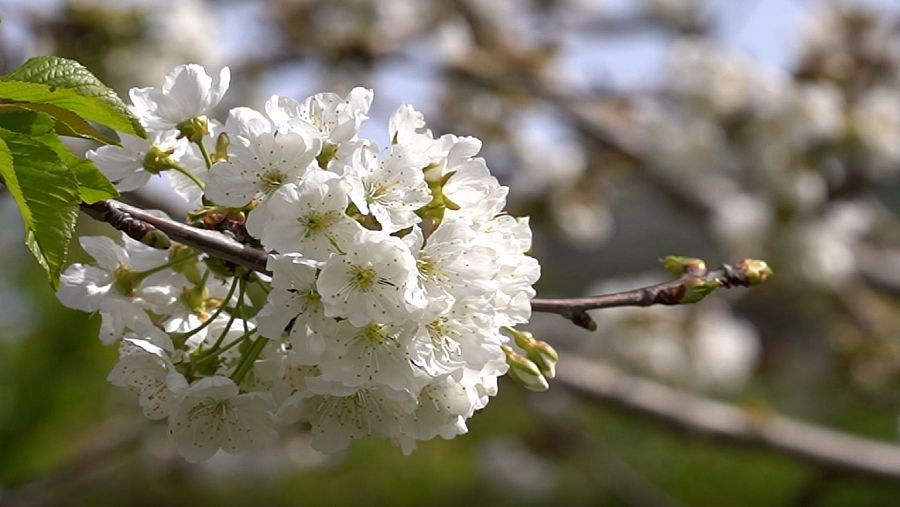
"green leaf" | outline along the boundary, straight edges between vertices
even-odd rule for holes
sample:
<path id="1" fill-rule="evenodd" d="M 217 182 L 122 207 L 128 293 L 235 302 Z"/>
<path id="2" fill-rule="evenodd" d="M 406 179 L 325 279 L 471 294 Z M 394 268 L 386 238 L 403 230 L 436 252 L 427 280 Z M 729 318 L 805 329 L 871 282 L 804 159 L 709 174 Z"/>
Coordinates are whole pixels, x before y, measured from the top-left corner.
<path id="1" fill-rule="evenodd" d="M 6 130 L 0 130 L 0 176 L 19 208 L 25 228 L 25 242 L 35 257 L 46 271 L 54 289 L 58 289 L 60 273 L 66 257 L 69 243 L 73 234 L 78 213 L 80 199 L 77 180 L 55 152 L 39 142 L 24 135 Z"/>
<path id="2" fill-rule="evenodd" d="M 27 103 L 0 103 L 0 114 L 4 111 L 18 109 L 45 113 L 57 120 L 56 127 L 57 134 L 72 137 L 77 137 L 94 140 L 106 144 L 119 145 L 118 140 L 103 133 L 76 114 L 60 107 L 49 104 Z"/>
<path id="3" fill-rule="evenodd" d="M 74 155 L 56 135 L 49 135 L 37 139 L 54 151 L 61 160 L 73 173 L 77 181 L 80 199 L 86 203 L 91 204 L 101 200 L 115 198 L 120 194 L 108 179 L 91 160 L 82 159 Z"/>
<path id="4" fill-rule="evenodd" d="M 76 61 L 53 56 L 43 56 L 29 59 L 20 67 L 0 80 L 0 98 L 15 101 L 54 105 L 74 113 L 85 119 L 94 121 L 119 131 L 145 138 L 146 133 L 137 118 L 131 114 L 122 100 L 84 67 Z"/>
<path id="5" fill-rule="evenodd" d="M 89 204 L 105 199 L 115 198 L 119 195 L 115 188 L 106 177 L 96 166 L 92 161 L 80 158 L 73 154 L 59 138 L 54 130 L 54 118 L 47 114 L 29 109 L 11 108 L 5 108 L 0 105 L 0 127 L 17 133 L 24 134 L 45 145 L 56 153 L 59 158 L 74 174 L 78 182 L 80 199 Z"/>
<path id="6" fill-rule="evenodd" d="M 4 104 L 0 104 L 0 128 L 26 135 L 30 137 L 39 137 L 53 134 L 55 127 L 55 120 L 48 115 L 21 108 L 5 108 Z"/>

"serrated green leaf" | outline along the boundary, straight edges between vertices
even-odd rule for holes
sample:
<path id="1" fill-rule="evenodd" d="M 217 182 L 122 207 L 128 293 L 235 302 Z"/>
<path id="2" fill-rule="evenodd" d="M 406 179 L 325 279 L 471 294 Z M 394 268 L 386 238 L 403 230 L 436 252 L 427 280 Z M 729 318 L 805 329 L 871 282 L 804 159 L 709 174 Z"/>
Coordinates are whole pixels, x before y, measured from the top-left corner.
<path id="1" fill-rule="evenodd" d="M 54 127 L 55 119 L 49 115 L 41 112 L 28 109 L 16 108 L 5 108 L 0 105 L 0 127 L 17 133 L 24 134 L 45 145 L 56 153 L 59 158 L 74 174 L 78 182 L 81 200 L 89 204 L 105 199 L 115 198 L 119 195 L 114 186 L 96 166 L 92 161 L 83 159 L 73 154 L 57 135 Z"/>
<path id="2" fill-rule="evenodd" d="M 97 122 L 119 131 L 145 138 L 146 133 L 137 118 L 131 114 L 125 104 L 114 92 L 76 61 L 53 56 L 43 56 L 29 59 L 20 67 L 0 80 L 0 98 L 22 102 L 28 102 L 54 105 L 72 112 L 86 119 Z"/>
<path id="3" fill-rule="evenodd" d="M 32 137 L 39 137 L 54 133 L 56 121 L 48 115 L 34 111 L 22 108 L 6 108 L 4 104 L 0 104 L 0 128 L 26 135 Z"/>
<path id="4" fill-rule="evenodd" d="M 18 109 L 45 113 L 57 120 L 55 128 L 58 134 L 70 137 L 76 137 L 94 140 L 106 144 L 119 145 L 118 140 L 103 133 L 75 113 L 51 104 L 25 103 L 0 103 L 0 113 Z"/>
<path id="5" fill-rule="evenodd" d="M 61 160 L 72 172 L 76 178 L 80 197 L 83 202 L 91 204 L 101 200 L 114 198 L 118 196 L 118 192 L 110 181 L 91 160 L 82 159 L 74 155 L 57 136 L 50 134 L 37 139 L 54 151 Z"/>
<path id="6" fill-rule="evenodd" d="M 69 243 L 73 234 L 78 214 L 80 199 L 76 178 L 55 153 L 45 145 L 27 136 L 6 130 L 0 130 L 0 175 L 19 208 L 25 228 L 25 242 L 35 257 L 46 271 L 54 289 L 58 288 L 60 274 L 66 258 Z"/>

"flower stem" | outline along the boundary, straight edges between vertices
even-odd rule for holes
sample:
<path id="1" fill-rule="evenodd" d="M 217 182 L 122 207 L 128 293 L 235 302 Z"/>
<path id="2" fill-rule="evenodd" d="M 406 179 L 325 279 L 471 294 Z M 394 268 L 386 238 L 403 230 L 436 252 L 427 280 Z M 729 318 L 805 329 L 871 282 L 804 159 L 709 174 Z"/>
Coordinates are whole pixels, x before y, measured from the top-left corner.
<path id="1" fill-rule="evenodd" d="M 204 190 L 205 186 L 203 182 L 195 175 L 183 167 L 179 165 L 175 164 L 170 168 L 172 169 L 188 178 L 202 190 Z"/>
<path id="2" fill-rule="evenodd" d="M 207 169 L 211 169 L 212 163 L 209 153 L 202 141 L 202 139 L 195 144 L 197 144 L 205 162 Z"/>
<path id="3" fill-rule="evenodd" d="M 233 341 L 225 345 L 218 350 L 213 350 L 211 349 L 196 357 L 192 360 L 196 364 L 201 363 L 236 346 L 257 332 L 255 329 L 239 337 Z"/>
<path id="4" fill-rule="evenodd" d="M 211 351 L 214 351 L 219 348 L 227 334 L 230 330 L 239 310 L 243 315 L 243 302 L 245 290 L 245 283 L 239 278 L 235 278 L 239 285 L 238 296 L 238 302 L 234 312 L 232 312 L 228 321 L 225 327 L 212 347 Z M 249 334 L 245 320 L 244 333 Z M 227 300 L 223 305 L 227 304 Z"/>
<path id="5" fill-rule="evenodd" d="M 269 341 L 267 338 L 260 336 L 252 343 L 246 353 L 242 357 L 236 369 L 230 378 L 237 384 L 240 385 L 240 384 L 252 367 L 255 361 Z"/>
<path id="6" fill-rule="evenodd" d="M 235 278 L 232 283 L 227 294 L 221 304 L 209 318 L 204 321 L 201 325 L 189 331 L 184 335 L 183 339 L 186 340 L 195 334 L 209 326 L 221 313 L 225 308 L 233 295 L 238 283 L 238 278 Z"/>
<path id="7" fill-rule="evenodd" d="M 164 270 L 181 264 L 189 260 L 195 259 L 199 256 L 199 252 L 194 254 L 178 257 L 162 265 L 142 271 L 135 274 L 142 280 L 152 275 Z"/>

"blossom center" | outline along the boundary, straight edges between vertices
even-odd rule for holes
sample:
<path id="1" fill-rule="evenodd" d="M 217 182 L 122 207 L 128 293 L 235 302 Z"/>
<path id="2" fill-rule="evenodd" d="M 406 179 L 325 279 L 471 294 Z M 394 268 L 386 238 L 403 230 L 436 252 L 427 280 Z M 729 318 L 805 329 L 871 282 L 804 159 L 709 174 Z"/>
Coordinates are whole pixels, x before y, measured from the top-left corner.
<path id="1" fill-rule="evenodd" d="M 124 296 L 130 297 L 134 295 L 138 286 L 141 282 L 141 278 L 137 272 L 127 269 L 124 265 L 120 265 L 114 272 L 114 276 L 113 285 L 118 292 Z"/>
<path id="2" fill-rule="evenodd" d="M 354 266 L 351 269 L 351 283 L 356 287 L 363 290 L 368 290 L 374 285 L 377 280 L 377 272 L 370 267 Z"/>
<path id="3" fill-rule="evenodd" d="M 313 212 L 298 219 L 307 231 L 306 236 L 317 234 L 319 234 L 331 227 L 336 219 L 336 215 L 331 212 L 323 213 Z"/>
<path id="4" fill-rule="evenodd" d="M 386 340 L 387 334 L 384 326 L 372 323 L 364 328 L 359 336 L 372 345 L 380 345 Z"/>
<path id="5" fill-rule="evenodd" d="M 260 176 L 259 183 L 259 187 L 262 192 L 266 194 L 270 194 L 282 186 L 287 177 L 285 173 L 276 169 L 270 169 Z"/>

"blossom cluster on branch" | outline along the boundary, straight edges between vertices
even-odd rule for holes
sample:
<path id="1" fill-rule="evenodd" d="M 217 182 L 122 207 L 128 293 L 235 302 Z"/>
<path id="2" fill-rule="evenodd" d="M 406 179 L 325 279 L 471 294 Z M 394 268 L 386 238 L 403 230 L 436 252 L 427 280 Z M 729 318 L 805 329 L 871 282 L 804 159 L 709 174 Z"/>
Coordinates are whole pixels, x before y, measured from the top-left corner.
<path id="1" fill-rule="evenodd" d="M 83 237 L 80 242 L 96 263 L 71 265 L 62 276 L 58 298 L 69 307 L 102 314 L 100 337 L 105 344 L 119 343 L 120 360 L 108 377 L 111 383 L 134 390 L 148 419 L 166 419 L 179 452 L 190 461 L 202 461 L 220 449 L 234 453 L 274 442 L 277 424 L 310 423 L 315 448 L 328 452 L 342 450 L 353 440 L 371 435 L 388 439 L 409 453 L 418 441 L 464 434 L 467 420 L 497 392 L 497 379 L 507 372 L 530 388 L 545 388 L 557 356 L 547 345 L 511 327 L 528 322 L 540 265 L 526 254 L 532 242 L 528 220 L 503 214 L 507 193 L 478 156 L 480 140 L 449 135 L 434 138 L 420 113 L 407 104 L 396 109 L 389 122 L 390 147 L 382 148 L 357 134 L 373 100 L 373 91 L 356 87 L 345 97 L 323 92 L 301 101 L 274 95 L 261 112 L 245 107 L 232 108 L 223 124 L 209 117 L 230 85 L 228 68 L 211 78 L 199 65 L 180 65 L 167 74 L 162 87 L 131 89 L 131 109 L 149 133 L 147 140 L 123 135 L 122 146 L 103 146 L 87 155 L 122 192 L 135 189 L 164 172 L 174 191 L 201 206 L 190 215 L 193 225 L 224 232 L 268 252 L 268 277 L 182 245 L 143 244 L 123 234 L 121 244 L 106 237 Z"/>

